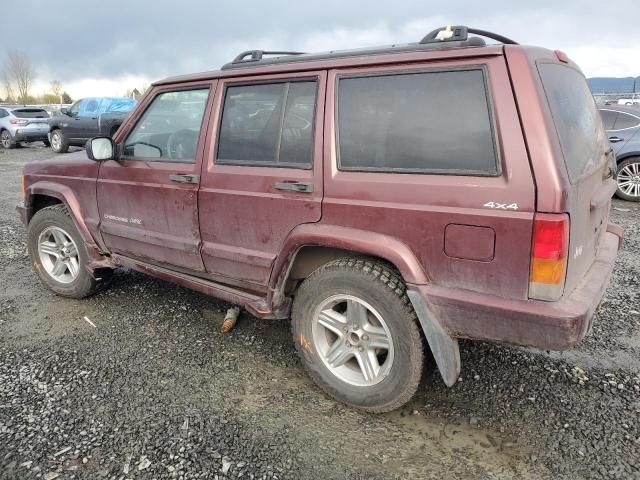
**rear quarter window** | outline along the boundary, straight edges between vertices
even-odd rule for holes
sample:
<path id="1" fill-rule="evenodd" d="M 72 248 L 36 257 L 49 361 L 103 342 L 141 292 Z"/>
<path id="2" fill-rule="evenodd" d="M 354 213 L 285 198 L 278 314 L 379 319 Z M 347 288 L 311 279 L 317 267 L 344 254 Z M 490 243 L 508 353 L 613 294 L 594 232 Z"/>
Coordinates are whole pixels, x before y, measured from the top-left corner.
<path id="1" fill-rule="evenodd" d="M 585 78 L 582 73 L 568 66 L 552 63 L 538 63 L 538 69 L 553 119 L 569 177 L 572 183 L 591 172 L 605 161 L 604 153 L 608 144 L 602 120 Z"/>
<path id="2" fill-rule="evenodd" d="M 344 170 L 408 173 L 435 173 L 465 175 L 496 175 L 498 171 L 497 151 L 484 69 L 477 68 L 442 71 L 404 72 L 363 76 L 346 76 L 338 79 L 338 125 L 339 169 Z"/>

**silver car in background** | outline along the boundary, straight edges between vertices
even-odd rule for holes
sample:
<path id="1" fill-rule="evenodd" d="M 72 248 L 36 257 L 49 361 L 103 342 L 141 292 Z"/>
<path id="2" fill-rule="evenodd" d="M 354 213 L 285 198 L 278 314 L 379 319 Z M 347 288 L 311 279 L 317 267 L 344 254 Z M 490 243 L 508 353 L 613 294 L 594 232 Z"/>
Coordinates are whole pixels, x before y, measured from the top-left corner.
<path id="1" fill-rule="evenodd" d="M 47 147 L 49 143 L 47 136 L 49 128 L 48 120 L 50 115 L 43 108 L 26 106 L 22 107 L 8 107 L 4 106 L 0 108 L 0 147 L 7 149 L 12 148 L 19 142 L 28 142 L 43 141 Z"/>

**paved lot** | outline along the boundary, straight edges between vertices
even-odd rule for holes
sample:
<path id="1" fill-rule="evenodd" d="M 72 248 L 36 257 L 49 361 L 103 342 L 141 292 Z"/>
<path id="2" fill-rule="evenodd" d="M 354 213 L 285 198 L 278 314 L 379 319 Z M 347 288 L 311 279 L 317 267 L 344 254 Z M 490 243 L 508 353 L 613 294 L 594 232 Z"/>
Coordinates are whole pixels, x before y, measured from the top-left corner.
<path id="1" fill-rule="evenodd" d="M 0 152 L 0 479 L 87 479 L 216 478 L 369 479 L 382 478 L 640 478 L 640 205 L 615 200 L 612 218 L 626 229 L 626 242 L 604 303 L 599 309 L 592 334 L 578 349 L 559 355 L 466 341 L 462 346 L 464 371 L 460 383 L 448 390 L 436 375 L 428 377 L 413 401 L 400 411 L 378 416 L 356 413 L 328 399 L 309 381 L 295 355 L 287 321 L 261 321 L 244 314 L 231 334 L 218 333 L 227 304 L 131 271 L 119 270 L 109 291 L 79 302 L 58 297 L 41 287 L 26 257 L 25 232 L 13 209 L 20 199 L 20 170 L 27 160 L 48 158 L 50 150 L 36 146 Z M 97 328 L 82 320 L 86 315 Z"/>

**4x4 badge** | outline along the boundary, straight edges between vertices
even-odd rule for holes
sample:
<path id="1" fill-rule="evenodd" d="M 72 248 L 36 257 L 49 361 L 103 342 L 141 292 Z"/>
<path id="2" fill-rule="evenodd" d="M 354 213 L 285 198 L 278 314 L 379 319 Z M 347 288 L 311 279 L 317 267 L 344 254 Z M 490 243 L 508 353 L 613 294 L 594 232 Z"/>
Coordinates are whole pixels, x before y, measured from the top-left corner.
<path id="1" fill-rule="evenodd" d="M 506 204 L 494 202 L 491 201 L 486 203 L 482 206 L 489 208 L 495 209 L 514 210 L 518 210 L 518 206 L 517 203 Z"/>

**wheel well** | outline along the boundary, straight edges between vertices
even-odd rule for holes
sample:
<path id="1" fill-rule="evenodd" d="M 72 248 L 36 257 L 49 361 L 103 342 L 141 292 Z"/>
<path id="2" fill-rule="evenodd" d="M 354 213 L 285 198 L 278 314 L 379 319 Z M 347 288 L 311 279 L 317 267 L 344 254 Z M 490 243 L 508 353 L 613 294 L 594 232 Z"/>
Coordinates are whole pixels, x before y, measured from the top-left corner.
<path id="1" fill-rule="evenodd" d="M 398 273 L 398 269 L 393 264 L 382 258 L 349 250 L 331 247 L 317 246 L 303 246 L 297 252 L 291 266 L 288 271 L 285 287 L 285 294 L 290 294 L 294 292 L 301 281 L 308 277 L 312 273 L 323 265 L 339 258 L 350 257 L 366 257 L 385 264 L 389 268 Z"/>
<path id="2" fill-rule="evenodd" d="M 31 199 L 31 208 L 32 206 L 31 217 L 38 211 L 44 208 L 54 205 L 58 204 L 62 204 L 63 202 L 57 198 L 46 195 L 38 194 L 34 194 Z"/>

